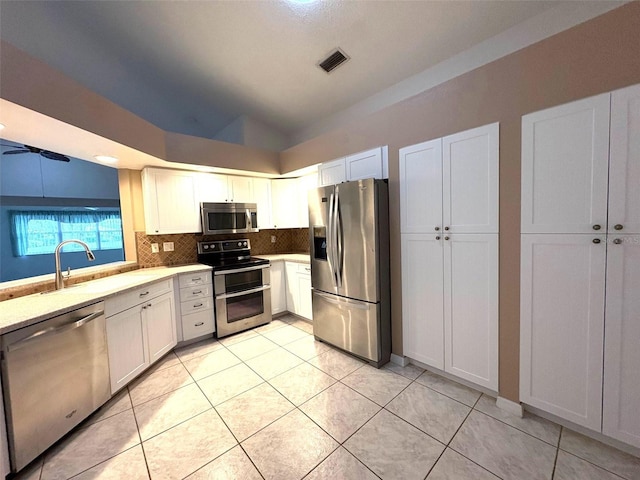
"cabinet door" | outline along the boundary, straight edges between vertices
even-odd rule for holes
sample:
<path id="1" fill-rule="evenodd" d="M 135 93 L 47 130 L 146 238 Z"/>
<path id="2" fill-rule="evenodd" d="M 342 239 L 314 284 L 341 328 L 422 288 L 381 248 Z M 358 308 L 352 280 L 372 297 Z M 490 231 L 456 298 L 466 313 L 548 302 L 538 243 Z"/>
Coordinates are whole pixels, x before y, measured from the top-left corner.
<path id="1" fill-rule="evenodd" d="M 143 179 L 145 220 L 146 224 L 146 233 L 151 234 L 192 233 L 201 231 L 199 206 L 196 193 L 195 174 L 188 172 L 153 170 L 146 171 Z"/>
<path id="2" fill-rule="evenodd" d="M 262 229 L 273 228 L 272 213 L 272 203 L 271 180 L 266 178 L 253 178 L 253 189 L 254 201 L 257 205 L 258 219 L 258 227 Z"/>
<path id="3" fill-rule="evenodd" d="M 601 426 L 605 267 L 606 244 L 604 235 L 522 235 L 521 250 L 520 401 L 591 429 L 600 430 Z"/>
<path id="4" fill-rule="evenodd" d="M 230 198 L 229 201 L 243 203 L 255 203 L 253 191 L 253 180 L 251 177 L 233 176 L 228 176 L 228 186 Z"/>
<path id="5" fill-rule="evenodd" d="M 205 173 L 196 174 L 196 180 L 197 198 L 198 204 L 202 202 L 225 202 L 230 201 L 230 197 L 228 185 L 228 178 L 226 175 Z"/>
<path id="6" fill-rule="evenodd" d="M 144 311 L 144 320 L 147 331 L 148 344 L 150 363 L 153 363 L 159 359 L 176 345 L 176 329 L 174 299 L 173 291 L 149 301 Z"/>
<path id="7" fill-rule="evenodd" d="M 640 233 L 640 167 L 640 84 L 612 92 L 611 117 L 610 151 L 608 231 L 612 233 Z"/>
<path id="8" fill-rule="evenodd" d="M 444 238 L 444 307 L 445 371 L 494 391 L 498 391 L 498 234 L 454 234 Z"/>
<path id="9" fill-rule="evenodd" d="M 306 175 L 298 178 L 298 219 L 296 228 L 309 228 L 309 216 L 308 199 L 309 191 L 317 188 L 317 173 Z"/>
<path id="10" fill-rule="evenodd" d="M 312 303 L 310 266 L 303 266 L 304 270 L 309 269 L 309 271 L 302 272 L 298 271 L 297 279 L 299 296 L 299 307 L 297 313 L 301 316 L 310 320 L 312 319 Z"/>
<path id="11" fill-rule="evenodd" d="M 403 234 L 401 242 L 402 270 L 402 304 L 403 350 L 404 355 L 437 368 L 444 369 L 444 343 L 443 274 L 443 240 L 435 234 Z"/>
<path id="12" fill-rule="evenodd" d="M 300 299 L 298 277 L 297 279 L 298 273 L 297 263 L 289 262 L 285 262 L 286 292 L 286 309 L 291 312 L 296 314 L 300 314 Z"/>
<path id="13" fill-rule="evenodd" d="M 273 221 L 273 228 L 297 228 L 300 220 L 300 213 L 298 181 L 295 177 L 288 179 L 277 179 L 272 181 L 272 195 Z"/>
<path id="14" fill-rule="evenodd" d="M 607 224 L 607 191 L 609 140 L 610 94 L 608 93 L 522 116 L 522 188 L 521 221 L 522 233 L 594 233 L 594 229 L 605 229 Z"/>
<path id="15" fill-rule="evenodd" d="M 271 296 L 272 314 L 277 314 L 287 310 L 286 285 L 285 269 L 284 262 L 281 261 L 271 262 L 270 274 Z"/>
<path id="16" fill-rule="evenodd" d="M 454 233 L 498 233 L 498 210 L 499 124 L 495 123 L 445 137 L 442 141 L 443 163 L 443 219 L 444 227 Z"/>
<path id="17" fill-rule="evenodd" d="M 401 233 L 431 233 L 442 229 L 442 139 L 437 139 L 416 145 L 402 148 L 399 152 L 400 186 L 401 226 Z"/>
<path id="18" fill-rule="evenodd" d="M 345 160 L 346 177 L 348 181 L 351 181 L 368 178 L 373 178 L 380 179 L 384 178 L 383 167 L 382 149 L 378 147 L 370 150 L 347 156 Z"/>
<path id="19" fill-rule="evenodd" d="M 330 162 L 322 163 L 318 170 L 318 182 L 319 186 L 325 186 L 338 184 L 346 181 L 347 179 L 345 164 L 345 159 L 341 158 Z"/>
<path id="20" fill-rule="evenodd" d="M 610 238 L 607 249 L 606 305 L 605 316 L 605 356 L 604 365 L 603 434 L 640 448 L 640 415 L 638 411 L 640 404 L 640 325 L 639 317 L 640 307 L 640 235 L 618 235 Z"/>
<path id="21" fill-rule="evenodd" d="M 113 394 L 128 383 L 149 366 L 146 333 L 142 317 L 142 306 L 137 306 L 106 319 L 106 328 L 110 373 L 111 393 Z"/>

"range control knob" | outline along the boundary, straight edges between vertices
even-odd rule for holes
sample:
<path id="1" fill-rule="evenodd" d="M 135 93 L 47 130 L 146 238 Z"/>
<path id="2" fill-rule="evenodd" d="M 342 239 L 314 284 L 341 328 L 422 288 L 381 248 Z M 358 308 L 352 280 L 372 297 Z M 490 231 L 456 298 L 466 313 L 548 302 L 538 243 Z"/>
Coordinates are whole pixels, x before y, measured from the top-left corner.
<path id="1" fill-rule="evenodd" d="M 208 248 L 209 250 L 209 246 L 205 244 L 203 247 L 203 249 L 207 250 Z"/>
<path id="2" fill-rule="evenodd" d="M 242 246 L 242 242 L 238 242 L 238 246 L 241 247 Z"/>
<path id="3" fill-rule="evenodd" d="M 245 242 L 247 241 L 243 242 L 243 246 L 246 247 L 247 246 L 247 242 Z"/>

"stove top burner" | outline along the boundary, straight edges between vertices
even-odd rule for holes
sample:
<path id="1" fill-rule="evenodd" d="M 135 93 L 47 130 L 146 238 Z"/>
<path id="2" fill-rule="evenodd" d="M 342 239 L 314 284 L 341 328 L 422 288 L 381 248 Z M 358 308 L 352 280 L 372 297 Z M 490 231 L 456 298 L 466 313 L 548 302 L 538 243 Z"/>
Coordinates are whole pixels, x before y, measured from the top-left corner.
<path id="1" fill-rule="evenodd" d="M 250 243 L 248 239 L 241 239 L 239 240 L 214 241 L 198 242 L 197 246 L 198 252 L 197 258 L 199 263 L 205 264 L 213 267 L 214 271 L 229 269 L 233 269 L 266 264 L 270 264 L 269 260 L 251 256 L 250 251 Z"/>

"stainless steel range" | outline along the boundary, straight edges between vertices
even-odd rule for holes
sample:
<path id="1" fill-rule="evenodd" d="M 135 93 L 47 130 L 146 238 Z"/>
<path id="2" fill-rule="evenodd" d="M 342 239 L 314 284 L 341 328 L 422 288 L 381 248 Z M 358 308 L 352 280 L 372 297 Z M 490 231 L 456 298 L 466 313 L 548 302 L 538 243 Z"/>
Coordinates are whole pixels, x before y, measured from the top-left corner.
<path id="1" fill-rule="evenodd" d="M 235 240 L 198 242 L 198 262 L 208 265 L 213 266 L 216 328 L 218 338 L 271 322 L 270 260 L 250 256 L 250 243 L 248 239 Z"/>

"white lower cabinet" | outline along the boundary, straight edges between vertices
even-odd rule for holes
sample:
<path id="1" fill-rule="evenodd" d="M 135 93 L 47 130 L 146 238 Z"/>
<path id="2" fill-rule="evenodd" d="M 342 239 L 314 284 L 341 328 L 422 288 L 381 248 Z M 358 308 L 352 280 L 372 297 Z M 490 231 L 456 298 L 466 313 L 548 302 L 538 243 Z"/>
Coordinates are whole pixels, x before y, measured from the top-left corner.
<path id="1" fill-rule="evenodd" d="M 604 320 L 606 235 L 560 234 L 528 234 L 521 237 L 521 296 L 520 401 L 591 429 L 600 430 L 602 409 L 602 375 Z"/>
<path id="2" fill-rule="evenodd" d="M 278 314 L 287 311 L 286 290 L 285 265 L 285 261 L 272 261 L 270 271 L 271 299 L 272 315 Z"/>
<path id="3" fill-rule="evenodd" d="M 311 292 L 311 282 L 310 265 L 291 262 L 285 262 L 285 268 L 287 288 L 286 295 L 286 302 L 287 310 L 295 314 L 310 320 L 312 319 Z"/>
<path id="4" fill-rule="evenodd" d="M 213 291 L 212 279 L 211 272 L 198 272 L 181 274 L 178 279 L 180 301 L 178 312 L 180 320 L 178 323 L 178 341 L 188 341 L 203 336 L 211 334 L 215 331 L 215 321 Z"/>
<path id="5" fill-rule="evenodd" d="M 607 250 L 604 368 L 604 387 L 602 432 L 606 435 L 640 448 L 640 351 L 640 235 L 610 235 Z"/>
<path id="6" fill-rule="evenodd" d="M 156 283 L 140 289 L 107 299 L 105 303 L 107 341 L 108 347 L 111 387 L 111 394 L 115 393 L 176 345 L 176 331 L 174 301 L 175 300 L 171 280 Z"/>
<path id="7" fill-rule="evenodd" d="M 416 234 L 402 234 L 403 316 L 403 349 L 404 355 L 494 391 L 498 390 L 498 234 L 460 234 L 456 235 Z"/>

